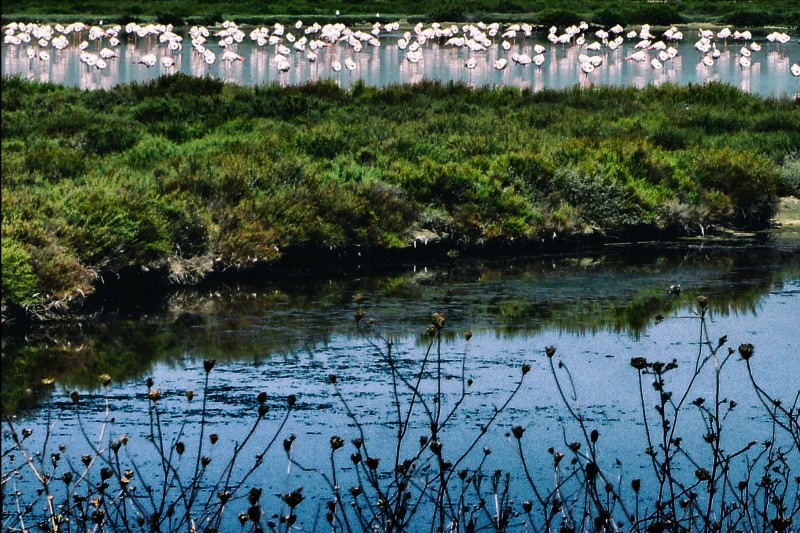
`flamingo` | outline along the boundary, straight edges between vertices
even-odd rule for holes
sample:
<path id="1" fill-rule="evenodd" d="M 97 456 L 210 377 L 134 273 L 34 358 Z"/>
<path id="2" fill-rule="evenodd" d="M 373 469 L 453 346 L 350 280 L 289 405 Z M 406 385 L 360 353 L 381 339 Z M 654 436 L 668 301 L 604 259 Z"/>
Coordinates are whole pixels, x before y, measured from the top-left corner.
<path id="1" fill-rule="evenodd" d="M 157 57 L 153 53 L 148 53 L 143 56 L 138 60 L 133 63 L 140 64 L 144 64 L 148 69 L 154 66 L 157 61 Z"/>
<path id="2" fill-rule="evenodd" d="M 800 63 L 796 63 L 791 66 L 790 70 L 793 77 L 800 77 Z"/>
<path id="3" fill-rule="evenodd" d="M 231 64 L 236 61 L 243 62 L 246 58 L 230 50 L 226 50 L 223 54 L 221 58 L 222 60 L 227 62 Z"/>
<path id="4" fill-rule="evenodd" d="M 504 58 L 500 58 L 494 62 L 494 65 L 495 69 L 500 70 L 504 70 L 508 64 L 508 60 Z"/>

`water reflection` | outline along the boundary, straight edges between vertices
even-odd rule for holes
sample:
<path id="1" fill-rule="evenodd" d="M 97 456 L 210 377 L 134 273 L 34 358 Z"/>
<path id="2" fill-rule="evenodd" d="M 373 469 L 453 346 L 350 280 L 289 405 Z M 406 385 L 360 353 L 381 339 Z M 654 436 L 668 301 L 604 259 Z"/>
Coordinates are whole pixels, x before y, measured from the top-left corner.
<path id="1" fill-rule="evenodd" d="M 375 86 L 417 82 L 427 79 L 462 82 L 473 85 L 508 85 L 539 90 L 546 88 L 559 89 L 576 85 L 589 86 L 595 84 L 642 87 L 650 84 L 723 82 L 765 96 L 800 96 L 800 84 L 790 71 L 792 65 L 800 62 L 800 48 L 793 42 L 783 44 L 762 40 L 751 54 L 749 68 L 740 66 L 740 43 L 721 43 L 713 55 L 698 53 L 691 42 L 671 43 L 677 53 L 654 67 L 650 62 L 660 57 L 655 50 L 647 50 L 643 61 L 631 60 L 637 50 L 635 40 L 626 41 L 615 50 L 593 43 L 565 45 L 549 43 L 541 32 L 530 37 L 516 39 L 503 48 L 497 36 L 485 51 L 472 52 L 469 48 L 446 45 L 444 39 L 426 40 L 411 56 L 409 52 L 415 41 L 407 48 L 397 45 L 402 38 L 398 33 L 382 33 L 378 46 L 365 45 L 356 49 L 341 43 L 320 45 L 314 52 L 314 61 L 309 60 L 304 49 L 287 48 L 288 56 L 278 55 L 278 48 L 291 43 L 285 42 L 261 46 L 249 39 L 222 47 L 209 41 L 203 48 L 205 55 L 187 42 L 180 49 L 172 50 L 153 36 L 125 39 L 113 49 L 117 57 L 108 58 L 103 69 L 80 62 L 81 53 L 97 54 L 108 45 L 108 39 L 98 38 L 82 51 L 79 38 L 73 38 L 63 51 L 48 46 L 50 60 L 30 59 L 29 50 L 42 48 L 35 43 L 4 44 L 2 48 L 2 72 L 6 75 L 16 74 L 29 79 L 75 86 L 85 89 L 106 89 L 119 83 L 145 82 L 162 75 L 181 72 L 200 77 L 207 75 L 243 85 L 270 83 L 292 85 L 320 79 L 332 79 L 345 88 L 360 80 Z M 521 56 L 534 57 L 536 46 L 544 46 L 542 66 L 517 60 Z M 589 73 L 581 70 L 581 56 L 595 56 L 601 63 Z M 148 54 L 154 54 L 158 60 L 152 67 L 140 62 Z M 222 60 L 224 51 L 235 53 L 245 60 Z M 501 70 L 495 66 L 502 57 L 507 63 Z M 287 71 L 281 70 L 278 63 L 284 57 Z M 353 62 L 353 69 L 344 67 L 349 59 Z M 467 61 L 474 61 L 474 68 L 466 68 Z M 342 67 L 337 72 L 332 66 L 338 63 Z M 206 61 L 209 53 L 214 62 Z"/>
<path id="2" fill-rule="evenodd" d="M 56 378 L 60 384 L 94 388 L 99 374 L 108 373 L 117 380 L 140 379 L 158 362 L 179 362 L 186 358 L 259 361 L 281 354 L 316 350 L 337 338 L 354 336 L 353 313 L 361 305 L 395 336 L 422 334 L 432 309 L 447 313 L 449 334 L 456 337 L 466 328 L 514 341 L 544 334 L 575 336 L 611 335 L 639 339 L 663 317 L 694 306 L 695 296 L 705 294 L 713 301 L 714 319 L 724 323 L 728 316 L 757 316 L 762 301 L 784 282 L 800 279 L 799 252 L 757 248 L 747 251 L 680 250 L 672 252 L 661 249 L 635 252 L 634 257 L 620 251 L 573 258 L 563 257 L 534 260 L 463 261 L 457 265 L 410 265 L 394 273 L 280 279 L 174 292 L 161 301 L 107 302 L 104 319 L 27 331 L 25 338 L 3 335 L 3 403 L 6 408 L 36 400 L 35 388 L 43 378 Z M 683 286 L 681 296 L 670 295 L 668 288 L 675 283 Z M 800 314 L 800 299 L 788 301 L 792 313 Z"/>

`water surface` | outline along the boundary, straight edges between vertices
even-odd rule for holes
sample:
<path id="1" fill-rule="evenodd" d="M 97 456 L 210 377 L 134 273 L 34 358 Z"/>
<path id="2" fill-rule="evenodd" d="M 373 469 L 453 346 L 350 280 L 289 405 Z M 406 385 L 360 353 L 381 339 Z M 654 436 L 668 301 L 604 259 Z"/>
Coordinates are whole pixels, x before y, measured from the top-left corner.
<path id="1" fill-rule="evenodd" d="M 230 62 L 221 60 L 224 49 L 209 41 L 207 46 L 217 57 L 210 65 L 190 46 L 188 36 L 181 51 L 172 52 L 155 37 L 121 42 L 114 50 L 119 56 L 109 60 L 103 70 L 81 63 L 77 38 L 64 50 L 49 49 L 49 60 L 29 59 L 26 50 L 29 45 L 2 45 L 2 74 L 19 74 L 24 78 L 90 89 L 109 88 L 120 83 L 145 82 L 161 75 L 180 72 L 196 76 L 211 76 L 242 85 L 273 83 L 292 85 L 323 79 L 332 79 L 345 88 L 360 80 L 369 85 L 382 86 L 431 80 L 463 82 L 474 86 L 505 85 L 542 90 L 597 84 L 642 87 L 670 82 L 683 85 L 723 82 L 748 92 L 765 96 L 795 96 L 800 94 L 799 80 L 790 73 L 791 65 L 800 62 L 800 48 L 795 40 L 782 44 L 756 39 L 761 49 L 750 53 L 751 66 L 744 68 L 739 65 L 740 50 L 750 42 L 728 40 L 719 42 L 719 55 L 712 66 L 706 66 L 687 31 L 685 41 L 670 44 L 678 50 L 677 57 L 663 63 L 664 67 L 656 71 L 650 64 L 657 56 L 657 51 L 648 51 L 646 60 L 641 62 L 625 59 L 635 52 L 638 39 L 629 39 L 616 50 L 589 51 L 584 47 L 597 40 L 588 35 L 585 46 L 550 44 L 541 31 L 530 38 L 515 39 L 508 50 L 502 49 L 499 34 L 487 51 L 479 52 L 444 45 L 444 39 L 424 44 L 421 48 L 422 59 L 414 63 L 407 60 L 408 49 L 398 48 L 399 34 L 382 34 L 379 46 L 364 45 L 359 52 L 341 43 L 318 50 L 316 62 L 307 61 L 305 53 L 294 50 L 288 57 L 292 67 L 284 73 L 275 63 L 277 45 L 260 47 L 249 39 L 226 48 L 246 59 Z M 541 66 L 516 64 L 511 58 L 513 53 L 535 55 L 533 47 L 538 44 L 545 46 L 545 61 Z M 152 68 L 136 62 L 149 53 L 174 59 L 176 65 L 166 68 L 158 61 Z M 583 54 L 602 57 L 602 64 L 589 74 L 581 70 L 579 56 Z M 343 65 L 351 58 L 356 66 L 352 71 L 343 66 L 338 73 L 331 68 L 335 60 Z M 103 40 L 91 44 L 89 51 L 96 54 L 109 44 Z M 504 57 L 509 63 L 502 71 L 495 68 L 495 61 Z M 477 62 L 473 70 L 464 66 L 471 57 Z"/>
<path id="2" fill-rule="evenodd" d="M 359 435 L 357 422 L 368 439 L 370 454 L 391 465 L 396 431 L 392 382 L 386 356 L 390 340 L 395 365 L 410 381 L 420 374 L 430 338 L 425 333 L 432 310 L 447 314 L 440 352 L 434 349 L 418 386 L 429 404 L 440 386 L 444 413 L 458 404 L 457 412 L 441 433 L 447 457 L 453 460 L 468 449 L 496 408 L 504 403 L 520 379 L 522 365 L 532 366 L 520 390 L 464 465 L 473 468 L 485 445 L 493 451 L 484 468 L 515 472 L 512 489 L 523 499 L 530 497 L 508 432 L 516 424 L 525 427 L 526 456 L 540 482 L 548 483 L 549 448 L 560 450 L 582 436 L 555 387 L 554 374 L 568 392 L 568 403 L 581 411 L 589 427 L 601 431 L 603 468 L 614 469 L 619 458 L 626 479 L 649 475 L 636 371 L 629 365 L 633 356 L 679 364 L 667 383 L 678 392 L 687 386 L 700 349 L 697 295 L 709 297 L 708 334 L 712 342 L 726 334 L 731 347 L 750 342 L 757 346 L 753 372 L 763 388 L 790 405 L 800 390 L 800 329 L 800 264 L 797 251 L 755 245 L 739 250 L 701 246 L 629 249 L 608 247 L 583 256 L 462 261 L 398 266 L 389 272 L 283 278 L 175 292 L 164 301 L 118 307 L 118 317 L 29 334 L 28 341 L 4 345 L 3 394 L 10 398 L 20 380 L 33 389 L 21 395 L 36 406 L 15 415 L 18 426 L 36 428 L 29 445 L 41 446 L 48 418 L 51 425 L 50 449 L 63 442 L 74 455 L 88 450 L 83 432 L 95 439 L 106 419 L 105 440 L 128 434 L 141 469 L 158 469 L 158 460 L 147 438 L 150 426 L 145 378 L 151 377 L 162 396 L 158 404 L 166 442 L 197 439 L 200 399 L 207 399 L 207 427 L 221 436 L 215 452 L 222 456 L 243 441 L 255 418 L 257 393 L 266 391 L 271 410 L 243 457 L 253 457 L 277 434 L 276 443 L 253 480 L 273 496 L 305 485 L 305 525 L 312 523 L 311 511 L 332 497 L 319 476 L 290 465 L 280 442 L 293 433 L 293 458 L 305 466 L 329 471 L 330 436 L 340 435 L 348 442 Z M 749 384 L 745 363 L 734 356 L 726 364 L 721 394 L 739 404 L 726 421 L 725 445 L 730 450 L 771 436 L 771 422 Z M 678 432 L 700 459 L 705 458 L 702 417 L 689 405 Z M 424 412 L 416 413 L 404 453 L 411 453 L 429 426 Z M 714 396 L 711 364 L 693 386 L 689 398 Z M 343 487 L 357 483 L 347 458 L 353 449 L 349 443 L 340 460 Z M 216 359 L 205 396 L 203 360 Z M 281 426 L 290 394 L 298 398 L 285 426 Z M 564 369 L 549 367 L 564 362 L 574 379 L 575 398 Z M 14 363 L 17 349 L 32 356 L 29 364 Z M 96 376 L 109 373 L 113 384 L 103 389 Z M 81 391 L 80 409 L 74 407 L 68 393 Z M 55 384 L 44 388 L 35 382 L 44 377 L 55 377 Z M 353 317 L 359 307 L 366 312 L 359 329 Z M 458 403 L 466 379 L 472 380 L 465 400 Z M 646 382 L 648 407 L 658 401 Z M 558 348 L 552 360 L 544 354 L 546 345 Z M 180 438 L 179 432 L 184 415 L 191 421 Z M 186 390 L 198 393 L 193 403 L 186 403 Z M 281 502 L 271 495 L 265 502 L 276 509 Z M 399 398 L 407 404 L 411 396 L 406 389 Z M 337 375 L 337 389 L 328 382 L 331 374 Z M 680 283 L 680 295 L 669 288 Z M 731 468 L 744 468 L 743 459 Z"/>

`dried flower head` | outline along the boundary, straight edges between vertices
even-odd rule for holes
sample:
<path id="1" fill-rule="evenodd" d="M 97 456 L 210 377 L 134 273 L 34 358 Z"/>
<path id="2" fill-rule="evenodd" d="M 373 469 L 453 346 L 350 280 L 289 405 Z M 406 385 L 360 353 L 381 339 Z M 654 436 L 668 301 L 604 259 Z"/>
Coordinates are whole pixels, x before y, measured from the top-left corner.
<path id="1" fill-rule="evenodd" d="M 747 361 L 753 356 L 754 352 L 754 348 L 753 344 L 749 343 L 744 343 L 739 346 L 738 350 L 743 360 Z"/>
<path id="2" fill-rule="evenodd" d="M 552 346 L 548 346 L 545 348 L 545 352 L 548 358 L 552 358 L 555 355 L 556 351 L 556 347 L 551 345 Z"/>
<path id="3" fill-rule="evenodd" d="M 330 440 L 331 446 L 332 451 L 336 451 L 344 446 L 344 440 L 342 437 L 338 436 L 332 436 Z"/>
<path id="4" fill-rule="evenodd" d="M 646 368 L 648 364 L 647 359 L 643 357 L 636 357 L 632 358 L 630 363 L 632 367 L 638 370 L 642 370 Z"/>
<path id="5" fill-rule="evenodd" d="M 108 386 L 110 385 L 112 380 L 110 375 L 104 373 L 99 376 L 100 383 L 104 386 Z"/>
<path id="6" fill-rule="evenodd" d="M 519 425 L 512 427 L 512 432 L 514 436 L 517 440 L 521 439 L 525 431 L 525 428 L 520 425 Z"/>
<path id="7" fill-rule="evenodd" d="M 431 316 L 432 325 L 433 324 L 437 330 L 441 330 L 444 326 L 446 321 L 446 315 L 442 313 L 438 312 L 434 312 Z"/>
<path id="8" fill-rule="evenodd" d="M 211 371 L 214 367 L 216 363 L 216 359 L 208 359 L 204 360 L 203 365 L 204 369 L 207 374 L 211 372 Z"/>

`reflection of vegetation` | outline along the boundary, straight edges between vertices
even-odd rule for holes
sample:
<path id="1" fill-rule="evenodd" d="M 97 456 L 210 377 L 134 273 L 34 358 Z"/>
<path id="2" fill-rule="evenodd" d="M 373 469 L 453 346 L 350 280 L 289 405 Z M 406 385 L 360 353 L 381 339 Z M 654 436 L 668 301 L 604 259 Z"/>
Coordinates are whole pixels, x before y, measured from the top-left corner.
<path id="1" fill-rule="evenodd" d="M 113 273 L 149 269 L 173 280 L 194 281 L 215 270 L 353 250 L 409 251 L 416 235 L 429 235 L 444 248 L 467 249 L 483 245 L 540 247 L 590 238 L 634 238 L 674 236 L 721 224 L 758 229 L 770 223 L 785 156 L 800 145 L 800 110 L 790 99 L 761 99 L 725 85 L 649 87 L 645 89 L 600 87 L 535 92 L 512 87 L 474 89 L 465 85 L 433 83 L 377 88 L 357 84 L 346 92 L 330 81 L 295 87 L 238 87 L 209 78 L 176 75 L 102 91 L 85 91 L 9 78 L 2 79 L 3 243 L 3 302 L 50 314 L 81 301 Z"/>
<path id="2" fill-rule="evenodd" d="M 798 253 L 758 247 L 737 252 L 638 250 L 635 258 L 623 254 L 577 258 L 549 258 L 545 260 L 462 260 L 455 269 L 444 265 L 411 272 L 331 279 L 296 278 L 175 292 L 145 315 L 87 322 L 82 325 L 35 326 L 24 338 L 8 335 L 3 336 L 2 384 L 4 408 L 13 409 L 47 390 L 36 388 L 43 378 L 55 378 L 62 384 L 87 388 L 98 386 L 97 376 L 106 372 L 117 380 L 142 378 L 156 361 L 177 361 L 180 357 L 256 359 L 322 345 L 334 335 L 352 335 L 352 312 L 359 305 L 381 314 L 381 321 L 398 334 L 421 333 L 416 328 L 433 306 L 448 314 L 451 331 L 489 329 L 506 336 L 532 335 L 548 329 L 584 334 L 607 330 L 638 336 L 660 315 L 667 316 L 692 303 L 699 293 L 711 297 L 714 314 L 754 312 L 769 291 L 786 280 L 800 278 Z M 670 295 L 668 287 L 682 282 L 683 295 Z"/>

